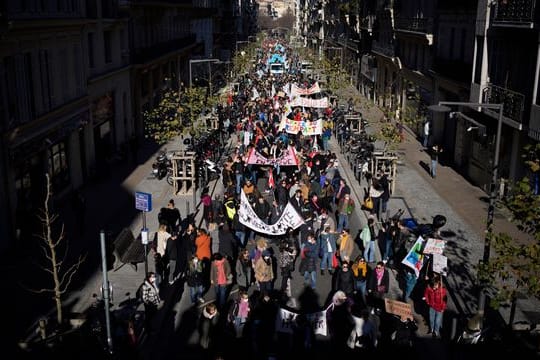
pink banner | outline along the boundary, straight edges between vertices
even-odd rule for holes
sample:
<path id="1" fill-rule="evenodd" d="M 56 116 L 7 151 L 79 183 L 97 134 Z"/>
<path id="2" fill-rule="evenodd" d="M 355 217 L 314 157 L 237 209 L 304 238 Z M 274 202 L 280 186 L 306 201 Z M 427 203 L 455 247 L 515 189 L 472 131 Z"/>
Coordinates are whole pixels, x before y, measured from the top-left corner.
<path id="1" fill-rule="evenodd" d="M 267 158 L 254 149 L 252 149 L 248 157 L 247 163 L 254 165 L 268 165 L 293 166 L 298 166 L 298 162 L 296 156 L 296 152 L 294 147 L 289 146 L 287 150 L 283 152 L 280 157 L 275 159 L 271 159 Z"/>
<path id="2" fill-rule="evenodd" d="M 312 99 L 300 97 L 295 97 L 290 104 L 291 107 L 302 107 L 323 108 L 327 108 L 329 105 L 328 98 L 326 97 L 319 99 Z"/>

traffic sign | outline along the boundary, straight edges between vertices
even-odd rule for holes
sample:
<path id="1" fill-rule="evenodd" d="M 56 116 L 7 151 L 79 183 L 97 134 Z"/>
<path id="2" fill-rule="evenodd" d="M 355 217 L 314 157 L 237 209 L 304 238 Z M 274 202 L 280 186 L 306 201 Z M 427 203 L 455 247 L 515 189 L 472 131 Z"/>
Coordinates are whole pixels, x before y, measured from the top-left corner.
<path id="1" fill-rule="evenodd" d="M 137 210 L 148 212 L 152 210 L 152 195 L 148 193 L 140 192 L 136 192 L 135 195 L 135 206 Z"/>

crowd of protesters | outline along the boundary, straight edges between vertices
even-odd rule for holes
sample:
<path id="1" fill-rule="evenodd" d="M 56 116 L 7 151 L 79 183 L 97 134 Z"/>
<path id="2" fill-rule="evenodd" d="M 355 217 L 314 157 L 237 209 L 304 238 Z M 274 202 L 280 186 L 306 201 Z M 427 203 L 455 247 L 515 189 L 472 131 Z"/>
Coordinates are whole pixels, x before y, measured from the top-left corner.
<path id="1" fill-rule="evenodd" d="M 329 335 L 333 349 L 348 351 L 373 351 L 381 339 L 381 318 L 375 314 L 384 310 L 384 300 L 390 289 L 388 266 L 403 252 L 398 221 L 383 222 L 389 196 L 388 180 L 384 174 L 372 175 L 367 196 L 375 201 L 368 222 L 355 239 L 350 232 L 350 217 L 363 206 L 354 202 L 351 195 L 351 185 L 341 175 L 341 167 L 329 144 L 334 128 L 334 103 L 324 108 L 290 108 L 288 84 L 293 83 L 305 90 L 316 83 L 294 71 L 279 75 L 264 71 L 269 54 L 278 53 L 291 64 L 300 62 L 292 50 L 275 41 L 268 41 L 258 55 L 255 71 L 240 78 L 238 92 L 229 96 L 227 103 L 218 107 L 221 129 L 235 146 L 224 162 L 222 174 L 223 192 L 212 197 L 207 191 L 202 194 L 203 226 L 197 227 L 192 218 L 182 219 L 172 199 L 159 214 L 160 227 L 154 238 L 155 271 L 148 276 L 145 290 L 147 315 L 152 317 L 160 303 L 160 294 L 178 281 L 184 281 L 189 289 L 188 296 L 193 306 L 203 306 L 199 323 L 200 346 L 214 356 L 223 356 L 233 340 L 243 343 L 246 357 L 257 358 L 276 354 L 276 342 L 285 345 L 282 349 L 316 350 L 318 345 L 301 320 L 293 335 L 284 340 L 275 330 L 275 318 L 278 307 L 292 308 L 291 278 L 298 276 L 304 280 L 305 287 L 294 309 L 302 314 L 321 309 L 315 299 L 320 277 L 331 279 L 331 292 L 324 307 L 327 311 Z M 243 224 L 239 216 L 242 192 L 246 197 L 256 216 L 267 224 L 277 223 L 288 204 L 292 205 L 304 222 L 298 229 L 288 229 L 284 235 L 268 235 Z M 317 135 L 292 134 L 279 127 L 284 116 L 299 122 L 322 119 L 323 131 Z M 440 315 L 444 309 L 443 299 L 437 292 L 441 284 L 426 289 L 433 334 L 439 335 Z M 296 159 L 294 166 L 284 166 L 275 161 L 269 166 L 249 163 L 249 156 L 255 151 L 267 159 L 278 160 L 289 148 L 293 148 Z M 377 242 L 382 251 L 380 259 L 376 254 Z M 216 241 L 218 252 L 212 252 L 212 243 Z M 375 222 L 385 225 L 380 229 L 375 229 Z M 233 289 L 238 289 L 236 295 L 230 296 Z"/>

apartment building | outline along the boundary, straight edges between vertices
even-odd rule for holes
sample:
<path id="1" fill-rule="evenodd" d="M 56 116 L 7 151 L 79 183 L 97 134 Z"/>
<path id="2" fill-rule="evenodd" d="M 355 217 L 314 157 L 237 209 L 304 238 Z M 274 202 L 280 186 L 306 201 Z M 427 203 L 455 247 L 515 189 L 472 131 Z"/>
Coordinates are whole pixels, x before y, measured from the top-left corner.
<path id="1" fill-rule="evenodd" d="M 538 93 L 540 70 L 540 56 L 538 38 L 538 7 L 536 1 L 526 0 L 506 1 L 470 0 L 367 0 L 359 2 L 355 14 L 348 2 L 329 0 L 311 1 L 300 1 L 300 8 L 308 11 L 298 23 L 308 45 L 310 40 L 322 51 L 330 47 L 345 47 L 341 39 L 359 39 L 360 69 L 359 90 L 375 103 L 386 109 L 391 116 L 404 120 L 417 134 L 421 134 L 423 121 L 432 121 L 432 141 L 444 145 L 446 158 L 475 184 L 487 189 L 490 183 L 494 156 L 498 113 L 485 108 L 454 107 L 452 116 L 430 112 L 427 107 L 442 101 L 503 103 L 504 107 L 499 176 L 504 179 L 515 180 L 526 174 L 521 157 L 523 146 L 540 141 L 540 115 Z M 342 21 L 337 25 L 332 20 L 339 16 Z M 482 131 L 471 131 L 479 127 Z"/>
<path id="2" fill-rule="evenodd" d="M 474 43 L 474 56 L 470 100 L 476 102 L 503 103 L 503 119 L 500 153 L 500 163 L 499 176 L 512 180 L 527 174 L 520 156 L 525 145 L 540 142 L 540 111 L 538 93 L 540 70 L 539 22 L 540 4 L 534 0 L 492 1 L 478 1 L 476 28 Z M 482 113 L 488 116 L 479 118 L 487 129 L 487 142 L 477 151 L 473 148 L 471 155 L 475 162 L 475 177 L 485 183 L 491 171 L 491 161 L 486 161 L 485 152 L 493 158 L 498 112 L 483 108 Z"/>
<path id="3" fill-rule="evenodd" d="M 224 37 L 225 47 L 213 40 L 224 22 L 223 15 L 235 5 L 247 11 L 253 2 L 246 0 L 223 3 L 215 0 L 115 0 L 29 1 L 7 0 L 2 4 L 0 16 L 0 176 L 0 198 L 2 202 L 0 209 L 0 251 L 15 247 L 23 247 L 30 238 L 31 224 L 36 212 L 42 205 L 46 173 L 50 176 L 55 200 L 65 198 L 82 185 L 103 175 L 126 155 L 129 139 L 142 136 L 144 132 L 142 112 L 158 103 L 161 90 L 170 87 L 176 88 L 189 82 L 189 60 L 219 54 L 229 45 Z"/>
<path id="4" fill-rule="evenodd" d="M 4 250 L 14 245 L 17 238 L 29 240 L 26 231 L 31 231 L 31 215 L 42 205 L 46 172 L 50 176 L 53 190 L 57 197 L 70 191 L 74 183 L 81 183 L 84 169 L 89 170 L 92 164 L 85 160 L 92 158 L 85 150 L 93 146 L 93 123 L 91 102 L 87 80 L 86 39 L 83 32 L 93 24 L 86 17 L 85 2 L 80 0 L 67 2 L 48 2 L 8 0 L 4 4 L 4 26 L 1 31 L 0 50 L 0 127 L 2 132 L 0 156 L 0 175 L 3 181 L 0 186 L 2 198 L 0 248 Z"/>

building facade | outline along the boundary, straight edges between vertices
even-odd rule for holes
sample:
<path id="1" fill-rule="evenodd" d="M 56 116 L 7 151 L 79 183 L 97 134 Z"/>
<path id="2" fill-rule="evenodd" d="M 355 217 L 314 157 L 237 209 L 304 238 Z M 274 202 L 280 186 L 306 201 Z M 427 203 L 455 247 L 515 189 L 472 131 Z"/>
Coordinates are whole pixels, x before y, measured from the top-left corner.
<path id="1" fill-rule="evenodd" d="M 490 183 L 494 156 L 498 113 L 485 108 L 454 107 L 452 115 L 429 112 L 428 106 L 443 101 L 504 104 L 499 176 L 506 180 L 516 180 L 527 174 L 521 156 L 523 146 L 540 141 L 540 112 L 538 91 L 540 71 L 540 60 L 538 24 L 539 8 L 537 1 L 523 0 L 510 1 L 466 0 L 370 0 L 356 1 L 320 0 L 316 1 L 300 0 L 298 25 L 307 45 L 313 44 L 320 51 L 342 48 L 335 56 L 347 57 L 347 61 L 341 61 L 346 71 L 353 74 L 355 66 L 351 66 L 351 52 L 347 43 L 358 41 L 353 47 L 358 50 L 359 76 L 357 86 L 363 94 L 383 109 L 389 117 L 405 122 L 417 135 L 421 136 L 424 122 L 430 120 L 432 132 L 429 142 L 441 144 L 445 150 L 446 161 L 454 166 L 473 183 L 487 190 Z M 470 131 L 479 127 L 482 131 Z"/>
<path id="2" fill-rule="evenodd" d="M 189 60 L 222 54 L 224 48 L 230 48 L 227 38 L 218 38 L 226 19 L 224 15 L 241 8 L 248 13 L 255 1 L 244 0 L 224 2 L 214 0 L 110 0 L 32 1 L 6 0 L 0 9 L 0 141 L 0 198 L 0 251 L 25 246 L 25 241 L 30 241 L 36 210 L 43 207 L 45 173 L 50 176 L 54 200 L 66 199 L 74 190 L 99 177 L 106 178 L 110 167 L 127 155 L 129 141 L 144 136 L 143 111 L 156 105 L 163 89 L 178 88 L 189 82 Z M 253 29 L 242 22 L 242 29 Z"/>

